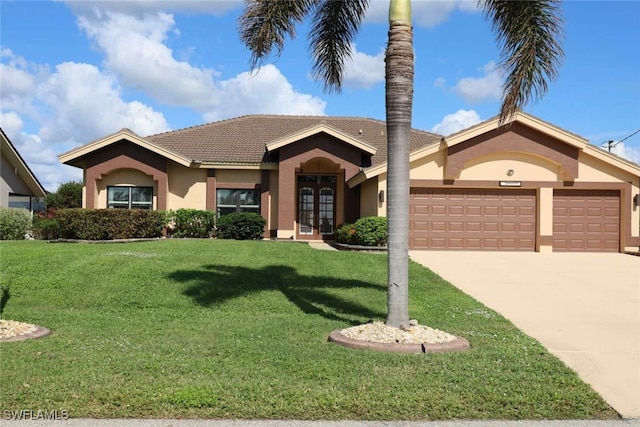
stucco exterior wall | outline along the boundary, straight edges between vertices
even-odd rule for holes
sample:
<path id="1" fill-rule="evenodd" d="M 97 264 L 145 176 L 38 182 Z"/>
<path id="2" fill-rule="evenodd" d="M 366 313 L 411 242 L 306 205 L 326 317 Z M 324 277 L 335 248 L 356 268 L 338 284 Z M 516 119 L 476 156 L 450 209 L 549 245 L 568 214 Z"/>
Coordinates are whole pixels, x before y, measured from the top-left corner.
<path id="1" fill-rule="evenodd" d="M 176 163 L 169 162 L 168 167 L 168 185 L 167 210 L 177 210 L 183 208 L 205 210 L 206 206 L 207 178 L 207 169 L 190 169 Z"/>
<path id="2" fill-rule="evenodd" d="M 439 151 L 433 154 L 416 160 L 411 163 L 411 168 L 410 177 L 412 180 L 419 179 L 443 179 L 444 173 L 444 168 L 446 156 L 446 151 Z"/>
<path id="3" fill-rule="evenodd" d="M 498 181 L 503 180 L 530 181 L 549 181 L 553 182 L 560 181 L 561 179 L 558 173 L 558 166 L 547 160 L 539 157 L 522 153 L 510 153 L 500 152 L 474 159 L 466 163 L 461 171 L 459 179 L 464 180 Z"/>
<path id="4" fill-rule="evenodd" d="M 0 166 L 1 173 L 0 184 L 0 207 L 8 207 L 9 193 L 14 193 L 26 195 L 31 195 L 31 191 L 19 175 L 15 173 L 15 169 L 4 156 L 2 156 Z"/>
<path id="5" fill-rule="evenodd" d="M 261 181 L 261 170 L 237 170 L 217 169 L 216 172 L 217 188 L 234 188 L 233 185 L 238 183 L 247 184 L 259 184 Z"/>
<path id="6" fill-rule="evenodd" d="M 377 177 L 371 178 L 373 179 L 368 180 L 361 184 L 360 198 L 361 210 L 361 217 L 372 216 L 378 216 L 378 191 L 379 193 L 378 185 L 378 181 Z"/>

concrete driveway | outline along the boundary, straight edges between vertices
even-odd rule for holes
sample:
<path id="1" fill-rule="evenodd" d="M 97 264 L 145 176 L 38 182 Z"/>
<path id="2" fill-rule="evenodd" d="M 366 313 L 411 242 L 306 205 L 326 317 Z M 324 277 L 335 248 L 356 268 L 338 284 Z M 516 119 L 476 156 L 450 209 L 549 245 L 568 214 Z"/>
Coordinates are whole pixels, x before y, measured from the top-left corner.
<path id="1" fill-rule="evenodd" d="M 573 370 L 625 418 L 640 418 L 640 257 L 622 254 L 562 253 L 469 252 L 409 251 L 411 259 L 424 265 L 472 297 L 505 316 L 524 332 L 537 340 Z"/>

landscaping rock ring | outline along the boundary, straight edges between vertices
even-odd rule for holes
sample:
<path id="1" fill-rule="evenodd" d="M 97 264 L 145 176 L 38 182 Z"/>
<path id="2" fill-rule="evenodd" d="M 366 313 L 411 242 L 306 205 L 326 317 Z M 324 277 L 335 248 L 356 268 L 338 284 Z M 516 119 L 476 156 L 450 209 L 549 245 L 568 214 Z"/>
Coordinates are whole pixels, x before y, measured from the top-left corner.
<path id="1" fill-rule="evenodd" d="M 340 330 L 335 330 L 328 336 L 328 341 L 350 348 L 361 349 L 365 349 L 377 351 L 409 354 L 432 353 L 454 352 L 466 350 L 470 348 L 470 344 L 466 339 L 459 337 L 449 342 L 437 343 L 386 343 L 352 339 L 342 334 Z"/>

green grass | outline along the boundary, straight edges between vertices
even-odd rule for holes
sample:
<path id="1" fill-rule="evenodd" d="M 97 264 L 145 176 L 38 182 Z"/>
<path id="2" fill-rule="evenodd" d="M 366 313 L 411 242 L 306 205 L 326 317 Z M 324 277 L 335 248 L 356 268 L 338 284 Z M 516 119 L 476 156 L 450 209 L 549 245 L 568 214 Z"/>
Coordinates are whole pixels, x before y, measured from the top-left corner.
<path id="1" fill-rule="evenodd" d="M 68 410 L 70 417 L 94 417 L 290 419 L 436 420 L 445 419 L 526 419 L 611 418 L 618 415 L 588 386 L 546 350 L 499 315 L 465 295 L 427 269 L 412 263 L 410 273 L 410 315 L 421 323 L 467 338 L 473 347 L 462 353 L 405 355 L 350 349 L 326 342 L 330 331 L 386 317 L 386 255 L 314 250 L 303 244 L 275 242 L 246 242 L 178 239 L 124 244 L 50 244 L 42 242 L 0 242 L 2 284 L 10 284 L 12 296 L 5 309 L 4 318 L 43 325 L 54 333 L 42 339 L 0 344 L 0 410 Z"/>

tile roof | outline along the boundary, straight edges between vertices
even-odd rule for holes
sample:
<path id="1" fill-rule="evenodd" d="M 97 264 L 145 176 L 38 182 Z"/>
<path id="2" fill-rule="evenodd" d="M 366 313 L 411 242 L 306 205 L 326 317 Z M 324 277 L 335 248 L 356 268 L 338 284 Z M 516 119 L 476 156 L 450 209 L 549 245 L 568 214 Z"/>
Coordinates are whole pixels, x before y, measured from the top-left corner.
<path id="1" fill-rule="evenodd" d="M 265 159 L 266 145 L 276 140 L 323 123 L 376 148 L 377 152 L 372 159 L 372 167 L 384 163 L 387 159 L 386 122 L 374 119 L 353 117 L 308 116 L 262 115 L 249 115 L 149 136 L 145 138 L 156 145 L 197 162 L 208 163 L 260 163 Z M 441 141 L 442 136 L 418 130 L 412 130 L 410 151 Z"/>

